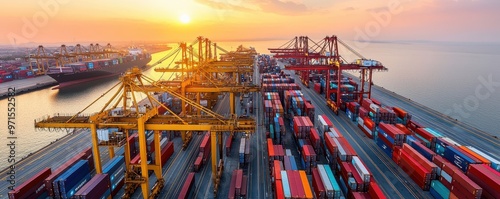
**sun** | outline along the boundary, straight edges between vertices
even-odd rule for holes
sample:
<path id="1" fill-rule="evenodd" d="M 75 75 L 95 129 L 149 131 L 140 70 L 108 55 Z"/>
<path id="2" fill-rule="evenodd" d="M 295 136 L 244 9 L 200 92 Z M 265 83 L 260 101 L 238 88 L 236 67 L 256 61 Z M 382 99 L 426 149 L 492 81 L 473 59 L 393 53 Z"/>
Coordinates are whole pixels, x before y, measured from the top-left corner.
<path id="1" fill-rule="evenodd" d="M 183 24 L 188 24 L 190 21 L 190 16 L 187 14 L 181 14 L 179 17 L 179 21 Z"/>

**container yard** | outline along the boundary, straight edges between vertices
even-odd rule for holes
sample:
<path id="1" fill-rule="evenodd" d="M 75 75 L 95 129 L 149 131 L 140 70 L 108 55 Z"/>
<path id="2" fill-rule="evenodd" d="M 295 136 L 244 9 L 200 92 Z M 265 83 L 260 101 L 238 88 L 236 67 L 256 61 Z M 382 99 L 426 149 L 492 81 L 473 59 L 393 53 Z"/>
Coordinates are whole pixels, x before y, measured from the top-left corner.
<path id="1" fill-rule="evenodd" d="M 310 44 L 310 49 L 297 49 L 297 42 L 310 42 L 309 37 L 296 37 L 279 48 L 270 48 L 272 55 L 259 54 L 252 48 L 239 47 L 234 51 L 227 51 L 206 38 L 198 37 L 193 44 L 180 43 L 164 60 L 183 54 L 178 68 L 169 65 L 155 68 L 155 72 L 179 72 L 183 79 L 153 81 L 136 68 L 128 71 L 117 85 L 118 90 L 103 97 L 107 102 L 102 112 L 91 115 L 79 114 L 56 114 L 34 121 L 37 129 L 76 129 L 73 134 L 25 159 L 15 166 L 23 172 L 17 176 L 19 184 L 12 190 L 8 190 L 6 181 L 0 182 L 0 197 L 17 198 L 266 198 L 308 199 L 321 198 L 500 198 L 500 157 L 497 152 L 500 143 L 484 133 L 372 84 L 372 73 L 388 70 L 381 62 L 362 57 L 351 62 L 342 61 L 337 48 L 330 51 L 316 51 L 318 45 L 346 45 L 334 35 Z M 362 78 L 352 77 L 346 70 L 360 71 Z M 219 59 L 214 49 L 224 52 Z M 305 51 L 310 52 L 308 57 L 296 52 Z M 208 53 L 189 56 L 193 52 Z"/>

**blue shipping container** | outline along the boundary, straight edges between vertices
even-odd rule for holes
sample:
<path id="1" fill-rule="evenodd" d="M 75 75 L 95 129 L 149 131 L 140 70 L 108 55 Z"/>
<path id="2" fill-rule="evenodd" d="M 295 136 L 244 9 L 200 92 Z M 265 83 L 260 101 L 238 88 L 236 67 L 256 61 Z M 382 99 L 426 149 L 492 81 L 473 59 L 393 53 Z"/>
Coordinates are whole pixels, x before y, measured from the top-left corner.
<path id="1" fill-rule="evenodd" d="M 430 152 L 424 149 L 427 149 L 422 147 L 426 147 L 420 144 L 415 143 L 417 142 L 413 142 L 409 145 L 417 151 L 423 156 L 427 159 L 432 162 L 433 158 L 434 155 L 430 153 L 428 153 Z"/>
<path id="2" fill-rule="evenodd" d="M 78 162 L 60 176 L 53 182 L 58 184 L 59 193 L 61 198 L 70 198 L 81 188 L 82 188 L 85 183 L 90 180 L 90 170 L 89 165 L 87 160 L 79 160 Z M 57 195 L 57 191 L 55 194 Z"/>
<path id="3" fill-rule="evenodd" d="M 444 155 L 444 157 L 453 164 L 457 166 L 460 169 L 465 172 L 467 172 L 469 165 L 475 163 L 475 162 L 466 155 L 463 154 L 451 146 L 447 146 Z"/>
<path id="4" fill-rule="evenodd" d="M 292 170 L 298 170 L 297 163 L 296 165 L 295 157 L 293 156 L 289 156 L 289 158 Z"/>
<path id="5" fill-rule="evenodd" d="M 377 137 L 376 139 L 376 143 L 379 147 L 380 149 L 381 147 L 382 151 L 388 155 L 388 157 L 392 158 L 392 149 L 390 147 L 386 146 L 386 145 L 381 139 Z"/>
<path id="6" fill-rule="evenodd" d="M 117 156 L 111 160 L 104 166 L 103 173 L 109 175 L 111 183 L 111 190 L 113 191 L 124 178 L 125 168 L 124 156 Z"/>
<path id="7" fill-rule="evenodd" d="M 288 179 L 287 172 L 283 170 L 282 169 L 281 173 L 283 189 L 285 198 L 291 198 L 291 193 Z"/>

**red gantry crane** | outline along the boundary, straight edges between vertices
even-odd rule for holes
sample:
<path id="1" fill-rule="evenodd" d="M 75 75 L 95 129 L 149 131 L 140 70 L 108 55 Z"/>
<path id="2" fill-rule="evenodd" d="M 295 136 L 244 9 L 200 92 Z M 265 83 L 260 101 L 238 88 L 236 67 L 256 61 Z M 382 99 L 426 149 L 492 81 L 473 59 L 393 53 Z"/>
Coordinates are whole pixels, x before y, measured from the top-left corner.
<path id="1" fill-rule="evenodd" d="M 333 36 L 328 36 L 318 42 L 316 42 L 305 36 L 296 37 L 286 43 L 278 48 L 269 48 L 270 52 L 277 58 L 283 58 L 292 60 L 291 64 L 284 65 L 286 70 L 294 70 L 300 73 L 303 82 L 307 87 L 309 83 L 309 75 L 311 71 L 326 71 L 325 93 L 327 106 L 330 107 L 337 115 L 339 107 L 345 109 L 345 102 L 352 101 L 361 101 L 366 93 L 368 98 L 371 98 L 372 75 L 373 71 L 385 71 L 389 70 L 379 62 L 374 60 L 367 59 L 345 43 L 337 38 L 334 34 Z M 361 85 L 360 90 L 354 91 L 343 89 L 342 71 L 358 71 L 361 75 L 360 79 Z M 339 43 L 349 51 L 358 57 L 354 62 L 349 63 L 339 53 Z M 365 83 L 369 85 L 365 92 Z M 330 74 L 330 70 L 335 73 Z"/>

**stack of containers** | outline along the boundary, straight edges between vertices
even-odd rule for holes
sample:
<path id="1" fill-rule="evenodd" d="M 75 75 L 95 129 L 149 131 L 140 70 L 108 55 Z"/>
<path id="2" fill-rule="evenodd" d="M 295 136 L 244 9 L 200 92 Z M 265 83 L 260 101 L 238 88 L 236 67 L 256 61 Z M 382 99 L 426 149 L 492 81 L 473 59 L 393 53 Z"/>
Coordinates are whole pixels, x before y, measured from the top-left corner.
<path id="1" fill-rule="evenodd" d="M 333 125 L 333 124 L 326 115 L 318 115 L 317 118 L 317 122 L 315 124 L 316 127 L 319 133 L 319 134 L 323 134 L 324 132 L 328 132 L 331 127 L 332 129 Z"/>
<path id="2" fill-rule="evenodd" d="M 165 147 L 161 150 L 161 165 L 164 167 L 166 164 L 167 160 L 171 157 L 174 152 L 174 147 L 173 142 L 168 142 Z"/>
<path id="3" fill-rule="evenodd" d="M 320 176 L 319 172 L 317 168 L 313 168 L 311 172 L 312 174 L 312 184 L 314 193 L 316 198 L 326 198 L 326 192 L 325 187 Z"/>
<path id="4" fill-rule="evenodd" d="M 246 138 L 241 138 L 239 149 L 239 162 L 240 166 L 243 166 L 245 163 L 245 154 L 246 142 Z"/>
<path id="5" fill-rule="evenodd" d="M 358 155 L 356 153 L 354 150 L 347 140 L 347 139 L 343 137 L 338 137 L 340 138 L 333 138 L 333 140 L 337 146 L 337 163 L 344 162 L 351 162 L 353 157 Z"/>
<path id="6" fill-rule="evenodd" d="M 459 197 L 470 198 L 481 198 L 484 192 L 485 194 L 485 189 L 484 188 L 480 186 L 480 181 L 481 180 L 477 181 L 479 179 L 474 180 L 463 173 L 459 171 L 455 171 L 452 177 L 451 187 L 450 192 L 451 190 L 451 194 L 455 196 L 455 198 Z"/>
<path id="7" fill-rule="evenodd" d="M 392 108 L 395 113 L 397 117 L 396 119 L 396 123 L 405 125 L 409 123 L 407 122 L 411 120 L 411 115 L 409 113 L 402 109 L 397 107 L 392 107 Z"/>
<path id="8" fill-rule="evenodd" d="M 294 134 L 296 139 L 302 139 L 309 138 L 309 134 L 311 130 L 311 128 L 314 128 L 314 126 L 312 122 L 309 117 L 300 116 L 296 116 L 293 118 L 293 122 Z"/>
<path id="9" fill-rule="evenodd" d="M 84 160 L 80 160 L 60 176 L 53 182 L 54 194 L 55 198 L 70 198 L 87 182 L 91 179 L 88 161 Z"/>
<path id="10" fill-rule="evenodd" d="M 444 156 L 444 153 L 447 146 L 460 146 L 458 143 L 447 137 L 440 137 L 435 140 L 435 142 L 434 146 L 435 146 L 433 151 L 442 156 Z"/>
<path id="11" fill-rule="evenodd" d="M 437 174 L 437 166 L 433 163 L 429 161 L 424 157 L 417 152 L 407 144 L 405 142 L 401 150 L 394 150 L 398 152 L 397 157 L 400 157 L 396 162 L 415 182 L 418 186 L 424 190 L 429 190 L 430 186 L 430 181 L 433 175 Z"/>
<path id="12" fill-rule="evenodd" d="M 331 169 L 329 165 L 324 165 L 318 164 L 318 172 L 320 176 L 322 182 L 325 187 L 327 198 L 340 198 L 342 195 L 340 187 L 335 178 Z"/>
<path id="13" fill-rule="evenodd" d="M 111 196 L 111 184 L 109 176 L 106 174 L 97 174 L 87 183 L 77 192 L 75 194 L 73 197 L 77 199 L 83 199 L 102 198 L 107 198 Z"/>
<path id="14" fill-rule="evenodd" d="M 369 185 L 368 194 L 369 194 L 371 198 L 384 199 L 386 199 L 386 197 L 377 183 L 372 178 Z"/>
<path id="15" fill-rule="evenodd" d="M 300 90 L 287 90 L 285 91 L 284 92 L 284 101 L 285 105 L 284 107 L 286 114 L 285 116 L 290 119 L 291 118 L 293 118 L 294 112 L 292 104 L 293 103 L 293 99 L 304 96 Z"/>
<path id="16" fill-rule="evenodd" d="M 392 156 L 392 151 L 395 146 L 400 146 L 404 143 L 406 134 L 394 126 L 392 125 L 381 122 L 378 127 L 376 133 L 374 137 L 375 141 L 380 148 L 390 157 Z"/>
<path id="17" fill-rule="evenodd" d="M 210 154 L 211 148 L 210 149 L 211 143 L 211 138 L 210 133 L 205 133 L 205 134 L 201 143 L 199 147 L 199 150 L 197 158 L 195 159 L 194 166 L 194 171 L 197 172 L 201 167 L 201 166 L 205 164 Z"/>
<path id="18" fill-rule="evenodd" d="M 138 134 L 133 134 L 135 135 L 129 136 L 128 141 L 129 149 L 130 153 L 130 157 L 132 157 L 132 158 L 136 156 L 138 152 L 138 150 L 136 145 L 138 138 Z"/>
<path id="19" fill-rule="evenodd" d="M 490 162 L 490 167 L 499 172 L 500 172 L 500 161 L 481 151 L 471 146 L 467 146 L 470 150 L 476 153 L 482 157 L 486 159 Z"/>
<path id="20" fill-rule="evenodd" d="M 430 132 L 425 128 L 417 128 L 415 132 L 415 136 L 423 142 L 425 143 L 426 147 L 433 149 L 433 147 L 437 138 Z"/>
<path id="21" fill-rule="evenodd" d="M 225 148 L 226 146 L 226 156 L 230 156 L 230 153 L 233 139 L 233 135 L 229 135 L 226 139 Z"/>
<path id="22" fill-rule="evenodd" d="M 325 132 L 324 135 L 324 146 L 325 156 L 330 165 L 335 165 L 337 159 L 338 149 L 336 142 L 335 143 L 334 138 L 336 137 L 330 136 L 329 132 Z"/>
<path id="23" fill-rule="evenodd" d="M 359 116 L 359 110 L 360 106 L 359 103 L 355 102 L 348 102 L 347 105 L 346 113 L 349 118 L 353 121 L 356 122 Z"/>
<path id="24" fill-rule="evenodd" d="M 358 187 L 358 191 L 364 192 L 368 191 L 369 184 L 371 180 L 371 174 L 368 170 L 367 168 L 361 160 L 356 156 L 354 156 L 351 162 L 358 176 L 359 175 L 361 177 L 361 181 L 360 183 L 357 179 L 356 182 L 362 186 Z"/>
<path id="25" fill-rule="evenodd" d="M 310 132 L 309 141 L 310 141 L 310 145 L 314 148 L 314 152 L 317 154 L 320 154 L 321 148 L 321 139 L 319 134 L 315 128 L 311 128 Z"/>
<path id="26" fill-rule="evenodd" d="M 125 172 L 125 160 L 123 156 L 117 156 L 109 161 L 108 163 L 103 166 L 103 170 L 101 171 L 105 174 L 108 174 L 111 184 L 111 195 L 114 196 L 116 195 L 123 185 L 124 184 Z"/>
<path id="27" fill-rule="evenodd" d="M 470 164 L 480 164 L 480 162 L 478 159 L 471 156 L 465 153 L 463 150 L 456 146 L 447 146 L 445 150 L 444 155 L 443 157 L 452 163 L 465 173 L 469 169 Z"/>
<path id="28" fill-rule="evenodd" d="M 315 152 L 313 147 L 310 145 L 303 145 L 301 151 L 302 157 L 301 162 L 302 160 L 302 164 L 308 174 L 310 174 L 312 168 L 316 167 L 317 164 L 316 159 L 317 161 L 317 156 Z"/>
<path id="29" fill-rule="evenodd" d="M 437 180 L 432 180 L 431 183 L 430 190 L 429 190 L 431 195 L 435 198 L 438 199 L 446 199 L 450 198 L 450 190 L 448 189 L 441 183 Z"/>
<path id="30" fill-rule="evenodd" d="M 373 135 L 375 131 L 376 127 L 375 122 L 374 122 L 367 116 L 365 116 L 361 117 L 361 116 L 357 118 L 358 127 L 364 132 L 366 136 L 373 139 Z"/>
<path id="31" fill-rule="evenodd" d="M 482 164 L 477 164 L 475 165 L 471 165 L 467 173 L 467 176 L 483 188 L 482 196 L 486 198 L 500 198 L 500 173 L 499 173 L 490 167 L 486 165 Z"/>
<path id="32" fill-rule="evenodd" d="M 411 141 L 406 143 L 411 146 L 411 147 L 417 151 L 428 160 L 431 161 L 432 161 L 437 154 L 433 151 L 426 147 L 424 145 L 417 141 Z"/>
<path id="33" fill-rule="evenodd" d="M 46 198 L 48 197 L 48 193 L 45 187 L 44 181 L 47 177 L 51 175 L 51 169 L 49 168 L 45 168 L 26 181 L 22 184 L 14 188 L 14 190 L 10 191 L 8 194 L 9 199 L 28 198 Z"/>
<path id="34" fill-rule="evenodd" d="M 391 109 L 393 108 L 384 107 L 380 107 L 379 112 L 380 121 L 378 122 L 383 122 L 391 124 L 395 124 L 396 122 L 396 117 L 397 119 L 396 113 Z"/>
<path id="35" fill-rule="evenodd" d="M 304 112 L 304 116 L 305 116 L 309 117 L 311 121 L 314 121 L 315 113 L 315 108 L 313 104 L 307 101 L 305 103 Z"/>
<path id="36" fill-rule="evenodd" d="M 94 170 L 94 164 L 92 152 L 92 148 L 90 147 L 85 150 L 62 165 L 57 169 L 48 177 L 44 180 L 45 186 L 50 197 L 56 197 L 56 195 L 59 195 L 59 192 L 55 192 L 53 185 L 55 180 L 70 168 L 74 166 L 79 160 L 88 160 L 89 170 Z"/>

